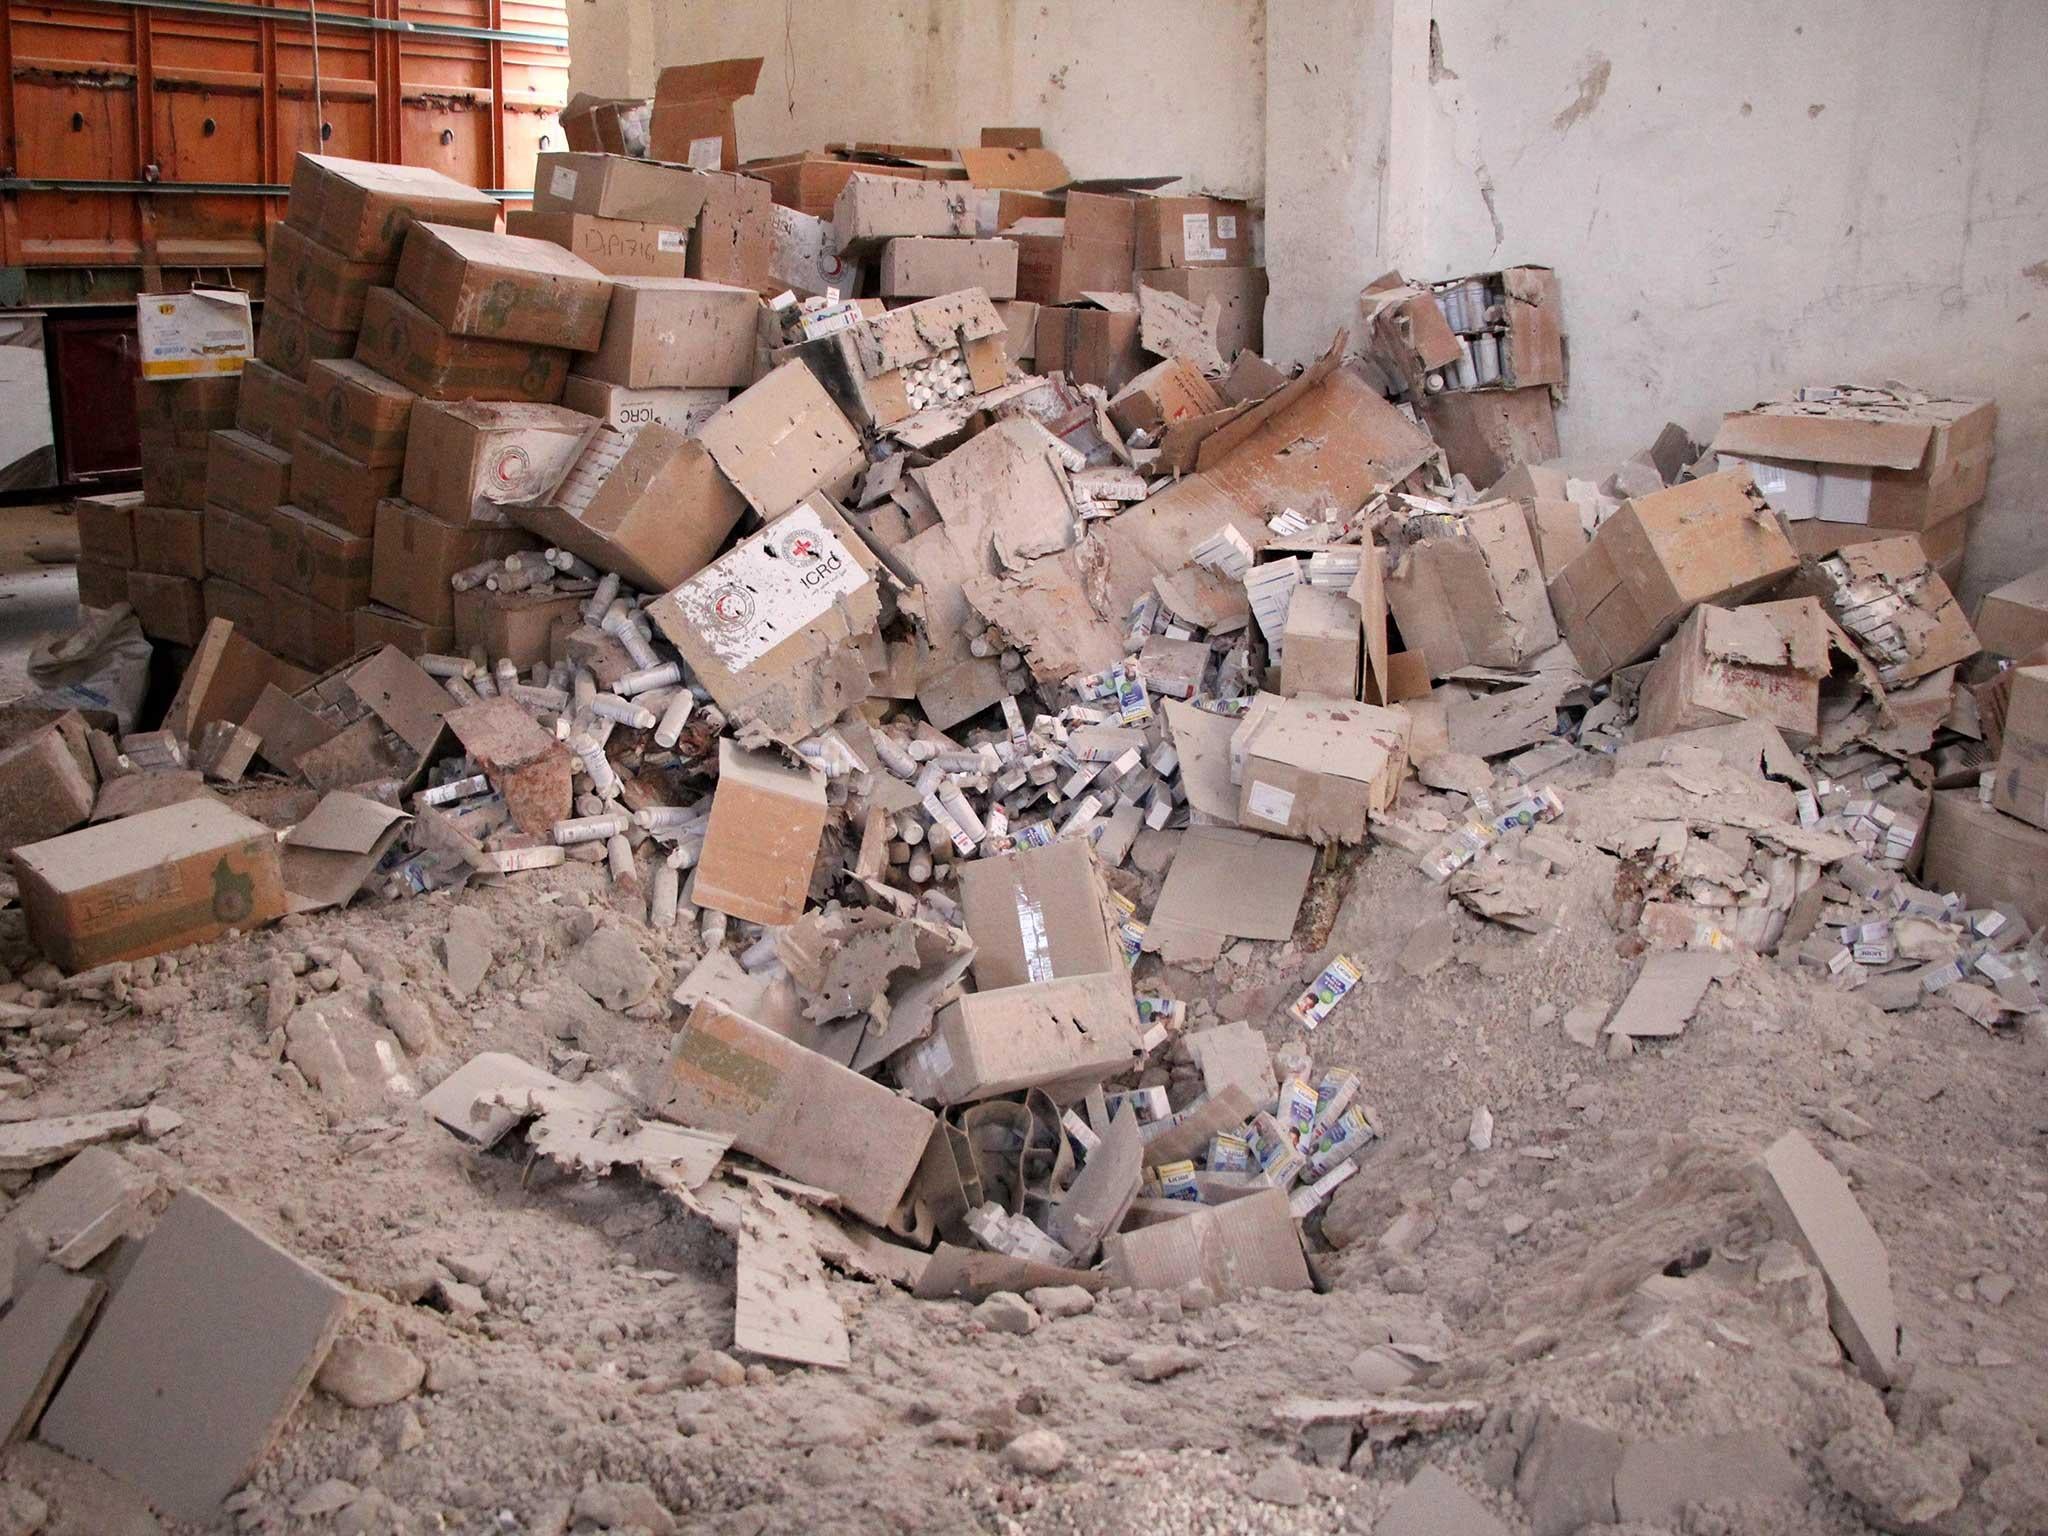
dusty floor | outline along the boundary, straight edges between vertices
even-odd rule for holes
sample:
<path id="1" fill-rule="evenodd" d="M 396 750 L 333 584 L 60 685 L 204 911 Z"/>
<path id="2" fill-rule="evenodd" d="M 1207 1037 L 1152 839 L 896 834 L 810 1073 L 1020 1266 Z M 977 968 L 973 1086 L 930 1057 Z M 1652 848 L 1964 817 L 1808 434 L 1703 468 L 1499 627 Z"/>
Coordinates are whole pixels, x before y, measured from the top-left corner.
<path id="1" fill-rule="evenodd" d="M 1277 1047 L 1299 1039 L 1285 1004 L 1332 952 L 1354 955 L 1369 977 L 1308 1043 L 1318 1067 L 1352 1065 L 1387 1134 L 1317 1222 L 1324 1295 L 1263 1294 L 1192 1312 L 1174 1295 L 1115 1295 L 1021 1337 L 983 1331 L 965 1302 L 921 1302 L 889 1287 L 834 1279 L 853 1326 L 851 1372 L 751 1369 L 745 1386 L 684 1385 L 693 1355 L 731 1345 L 731 1242 L 628 1177 L 582 1183 L 524 1163 L 516 1137 L 492 1154 L 470 1153 L 400 1097 L 338 1105 L 308 1088 L 269 1033 L 263 974 L 277 955 L 355 1007 L 378 977 L 397 980 L 433 1014 L 435 1041 L 407 1066 L 420 1087 L 487 1047 L 541 1061 L 570 1045 L 644 1092 L 661 1066 L 670 1025 L 605 1012 L 555 963 L 597 920 L 635 932 L 671 984 L 695 958 L 694 940 L 658 941 L 587 866 L 296 923 L 199 953 L 115 1011 L 82 1004 L 67 1027 L 0 1037 L 34 1092 L 4 1110 L 45 1114 L 154 1100 L 186 1117 L 181 1131 L 126 1155 L 217 1195 L 360 1296 L 352 1330 L 401 1341 L 429 1362 L 428 1390 L 402 1404 L 360 1411 L 311 1393 L 220 1528 L 256 1531 L 555 1532 L 629 1520 L 642 1484 L 680 1531 L 1363 1532 L 1424 1460 L 1447 1470 L 1515 1532 L 1533 1529 L 1513 1482 L 1534 1477 L 1541 1410 L 1588 1421 L 1633 1442 L 1761 1429 L 1781 1440 L 1805 1489 L 1587 1529 L 1631 1536 L 1870 1530 L 2048 1531 L 2048 1166 L 2042 1047 L 1990 1035 L 1939 1003 L 1890 1017 L 1772 961 L 1747 956 L 1680 1037 L 1614 1061 L 1567 1038 L 1556 1015 L 1619 994 L 1633 963 L 1605 913 L 1613 861 L 1581 843 L 1545 892 L 1554 927 L 1526 936 L 1455 911 L 1453 959 L 1418 979 L 1399 963 L 1413 929 L 1446 908 L 1410 854 L 1379 845 L 1320 883 L 1295 945 L 1239 945 L 1213 973 L 1156 976 L 1202 1020 L 1250 1016 Z M 1890 1251 L 1909 1373 L 1886 1399 L 1848 1371 L 1828 1334 L 1817 1275 L 1757 1274 L 1770 1230 L 1749 1174 L 1754 1154 L 1799 1126 L 1846 1172 Z M 1406 1395 L 1476 1399 L 1481 1425 L 1385 1445 L 1343 1467 L 1306 1465 L 1271 1410 L 1284 1398 L 1358 1396 L 1367 1349 L 1392 1341 L 1423 1363 Z M 147 1531 L 147 1516 L 36 1447 L 9 1452 L 4 1480 L 47 1501 L 50 1532 Z M 452 999 L 436 941 L 464 907 L 481 909 L 498 958 L 474 999 Z M 1013 1470 L 1002 1447 L 1038 1427 L 1066 1442 L 1066 1466 L 1048 1478 Z M 1964 1503 L 1931 1525 L 1899 1519 L 1919 1487 L 1961 1485 Z M 1186 1372 L 1154 1384 L 1135 1379 L 1130 1356 L 1164 1346 L 1192 1351 Z M 1565 783 L 1567 835 L 1616 789 L 1588 773 Z M 480 1284 L 484 1311 L 465 1319 L 427 1300 L 447 1278 Z M 1466 1146 L 1476 1105 L 1495 1116 L 1491 1150 Z M 1381 1242 L 1404 1211 L 1417 1242 Z M 18 927 L 6 927 L 5 960 L 25 964 Z"/>

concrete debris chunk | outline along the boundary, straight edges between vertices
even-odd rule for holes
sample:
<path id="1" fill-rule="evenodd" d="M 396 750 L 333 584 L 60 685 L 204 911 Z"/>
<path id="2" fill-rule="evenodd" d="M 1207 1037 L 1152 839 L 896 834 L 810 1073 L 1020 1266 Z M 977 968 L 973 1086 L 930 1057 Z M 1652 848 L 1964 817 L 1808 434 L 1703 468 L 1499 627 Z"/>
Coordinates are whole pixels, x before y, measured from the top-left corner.
<path id="1" fill-rule="evenodd" d="M 1865 1378 L 1880 1389 L 1890 1384 L 1899 1359 L 1899 1324 L 1886 1249 L 1841 1175 L 1798 1131 L 1788 1131 L 1764 1153 L 1761 1166 L 1763 1194 L 1784 1235 L 1802 1248 L 1826 1280 L 1829 1320 L 1848 1355 Z"/>
<path id="2" fill-rule="evenodd" d="M 138 1109 L 86 1113 L 0 1124 L 0 1172 L 31 1170 L 67 1160 L 97 1143 L 146 1133 L 150 1111 Z M 159 1134 L 177 1123 L 177 1117 L 161 1112 L 169 1121 L 159 1121 Z"/>
<path id="3" fill-rule="evenodd" d="M 344 1290 L 190 1188 L 174 1199 L 112 1297 L 42 1419 L 39 1435 L 46 1442 L 133 1484 L 159 1508 L 197 1526 L 216 1522 L 222 1501 L 251 1473 L 324 1359 L 347 1310 Z"/>
<path id="4" fill-rule="evenodd" d="M 1708 986 L 1728 969 L 1725 958 L 1710 951 L 1659 951 L 1653 952 L 1605 1028 L 1608 1035 L 1635 1038 L 1671 1037 L 1682 1033 L 1705 994 Z"/>
<path id="5" fill-rule="evenodd" d="M 101 1281 L 46 1264 L 37 1266 L 20 1286 L 15 1300 L 0 1320 L 0 1448 L 27 1437 L 77 1349 L 105 1292 Z"/>
<path id="6" fill-rule="evenodd" d="M 15 1294 L 17 1269 L 25 1252 L 41 1255 L 66 1270 L 80 1270 L 128 1232 L 156 1184 L 155 1178 L 105 1147 L 87 1147 L 0 1217 L 0 1282 L 0 1303 Z"/>
<path id="7" fill-rule="evenodd" d="M 1425 1463 L 1404 1486 L 1373 1527 L 1373 1536 L 1506 1536 L 1507 1527 L 1458 1482 L 1434 1466 Z"/>
<path id="8" fill-rule="evenodd" d="M 1707 1503 L 1736 1504 L 1762 1499 L 1803 1503 L 1811 1490 L 1780 1437 L 1761 1429 L 1725 1435 L 1633 1442 L 1625 1447 L 1615 1474 L 1615 1506 L 1620 1521 L 1667 1525 L 1678 1521 L 1688 1506 Z"/>

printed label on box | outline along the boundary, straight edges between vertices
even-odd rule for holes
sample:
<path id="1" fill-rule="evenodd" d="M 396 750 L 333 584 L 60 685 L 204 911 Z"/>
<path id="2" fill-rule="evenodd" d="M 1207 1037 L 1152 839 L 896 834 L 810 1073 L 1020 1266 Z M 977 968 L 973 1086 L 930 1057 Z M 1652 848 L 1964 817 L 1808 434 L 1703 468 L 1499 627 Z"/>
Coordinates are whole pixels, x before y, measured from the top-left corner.
<path id="1" fill-rule="evenodd" d="M 1216 238 L 1220 241 L 1228 241 L 1237 238 L 1237 220 L 1236 215 L 1220 214 L 1215 217 Z"/>
<path id="2" fill-rule="evenodd" d="M 657 247 L 660 252 L 681 252 L 686 249 L 687 231 L 672 229 L 662 229 L 657 232 Z"/>
<path id="3" fill-rule="evenodd" d="M 1226 253 L 1211 242 L 1210 219 L 1206 213 L 1182 215 L 1184 259 L 1191 261 L 1223 260 Z"/>
<path id="4" fill-rule="evenodd" d="M 150 381 L 239 373 L 254 350 L 249 294 L 232 290 L 194 290 L 181 294 L 139 295 L 135 304 L 142 376 Z"/>
<path id="5" fill-rule="evenodd" d="M 1020 892 L 1017 899 L 1020 934 L 1028 980 L 1033 983 L 1049 982 L 1056 978 L 1049 952 L 1049 944 L 1043 910 L 1039 904 Z"/>
<path id="6" fill-rule="evenodd" d="M 1252 817 L 1283 825 L 1289 821 L 1295 800 L 1295 794 L 1264 782 L 1254 780 L 1250 788 L 1247 799 L 1248 812 Z"/>
<path id="7" fill-rule="evenodd" d="M 764 536 L 737 549 L 674 593 L 680 613 L 696 628 L 717 658 L 731 670 L 741 671 L 869 582 L 868 573 L 810 507 L 800 506 L 778 520 Z"/>
<path id="8" fill-rule="evenodd" d="M 715 135 L 691 140 L 689 145 L 686 164 L 696 169 L 717 172 L 722 171 L 723 137 Z"/>
<path id="9" fill-rule="evenodd" d="M 563 166 L 552 167 L 550 183 L 550 191 L 552 195 L 566 200 L 574 197 L 578 181 L 578 174 L 575 169 Z"/>

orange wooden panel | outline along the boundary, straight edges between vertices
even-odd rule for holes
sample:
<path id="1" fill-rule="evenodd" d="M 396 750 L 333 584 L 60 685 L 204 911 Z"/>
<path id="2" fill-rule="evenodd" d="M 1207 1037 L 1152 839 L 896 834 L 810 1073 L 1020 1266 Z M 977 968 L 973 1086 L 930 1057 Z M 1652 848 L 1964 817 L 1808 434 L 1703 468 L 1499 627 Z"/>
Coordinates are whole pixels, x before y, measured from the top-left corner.
<path id="1" fill-rule="evenodd" d="M 0 141 L 15 175 L 46 179 L 277 184 L 288 180 L 294 154 L 311 149 L 358 158 L 394 157 L 491 188 L 530 186 L 536 154 L 563 146 L 556 114 L 568 95 L 567 49 L 418 33 L 376 33 L 339 24 L 344 16 L 466 27 L 565 32 L 567 0 L 320 0 L 319 72 L 323 114 L 314 112 L 312 38 L 302 22 L 94 4 L 0 0 Z M 123 193 L 8 193 L 0 223 L 6 264 L 212 264 L 255 260 L 266 223 L 282 214 L 283 200 L 237 195 Z M 305 0 L 273 0 L 279 11 L 303 18 Z"/>

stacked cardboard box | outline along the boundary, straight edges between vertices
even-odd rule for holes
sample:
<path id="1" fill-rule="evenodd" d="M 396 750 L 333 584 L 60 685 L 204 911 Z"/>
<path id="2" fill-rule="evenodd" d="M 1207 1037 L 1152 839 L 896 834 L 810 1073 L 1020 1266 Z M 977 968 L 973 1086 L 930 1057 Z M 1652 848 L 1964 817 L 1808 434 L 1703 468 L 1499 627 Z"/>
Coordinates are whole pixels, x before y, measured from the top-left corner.
<path id="1" fill-rule="evenodd" d="M 1724 464 L 1747 463 L 1760 490 L 1786 521 L 1795 547 L 1804 555 L 1821 556 L 1861 543 L 1912 533 L 1949 587 L 1958 585 L 1966 548 L 1968 512 L 1983 499 L 1988 483 L 1998 409 L 1992 401 L 1938 397 L 1906 389 L 1826 386 L 1801 389 L 1795 395 L 1727 414 L 1712 447 Z"/>
<path id="2" fill-rule="evenodd" d="M 135 566 L 134 524 L 136 511 L 143 503 L 143 492 L 126 492 L 78 499 L 73 505 L 80 549 L 77 571 L 79 602 L 87 608 L 108 608 L 128 601 L 128 576 Z"/>
<path id="3" fill-rule="evenodd" d="M 1414 399 L 1453 469 L 1484 485 L 1500 480 L 1512 467 L 1556 458 L 1559 448 L 1554 412 L 1567 380 L 1560 283 L 1551 268 L 1526 265 L 1423 284 L 1407 282 L 1397 271 L 1376 279 L 1362 294 L 1368 352 L 1394 392 Z"/>
<path id="4" fill-rule="evenodd" d="M 767 183 L 736 173 L 600 153 L 550 153 L 539 155 L 532 212 L 515 215 L 508 226 L 512 231 L 560 244 L 602 272 L 615 276 L 691 278 L 766 291 L 775 286 L 772 270 L 773 230 L 771 193 Z"/>
<path id="5" fill-rule="evenodd" d="M 237 293 L 197 290 L 182 295 L 143 295 L 136 308 L 142 362 L 136 394 L 143 464 L 143 495 L 129 512 L 125 531 L 117 508 L 103 504 L 81 520 L 80 600 L 92 607 L 127 600 L 152 638 L 184 645 L 196 644 L 206 619 L 204 542 L 205 494 L 217 437 L 232 430 L 238 417 L 241 375 L 250 351 L 248 296 Z"/>

